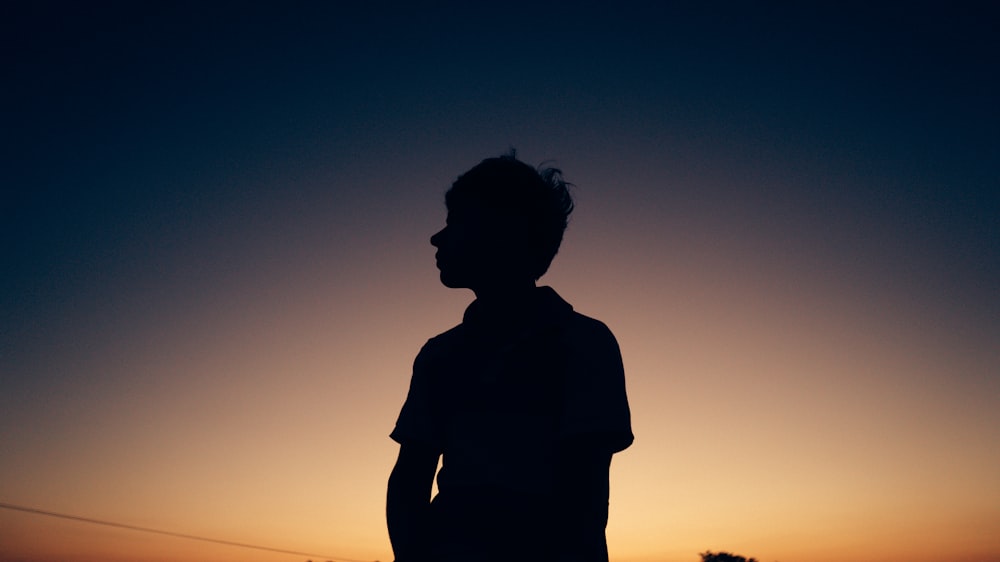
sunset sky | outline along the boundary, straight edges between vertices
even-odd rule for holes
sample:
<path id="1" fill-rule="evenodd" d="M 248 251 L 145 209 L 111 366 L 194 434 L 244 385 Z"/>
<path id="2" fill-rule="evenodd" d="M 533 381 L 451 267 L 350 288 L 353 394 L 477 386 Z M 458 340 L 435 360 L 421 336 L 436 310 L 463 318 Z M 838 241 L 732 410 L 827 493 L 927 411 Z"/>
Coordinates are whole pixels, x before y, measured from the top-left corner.
<path id="1" fill-rule="evenodd" d="M 667 8 L 655 4 L 433 3 L 420 8 L 379 3 L 28 2 L 3 14 L 2 275 L 0 279 L 0 503 L 308 554 L 290 555 L 157 535 L 0 508 L 0 562 L 393 560 L 384 521 L 385 483 L 398 447 L 388 437 L 405 396 L 413 358 L 426 340 L 458 323 L 473 294 L 440 286 L 428 237 L 444 224 L 443 192 L 462 171 L 513 146 L 532 165 L 551 160 L 574 183 L 577 206 L 561 251 L 543 282 L 615 332 L 623 351 L 636 442 L 613 460 L 608 538 L 612 562 L 697 562 L 699 552 L 725 550 L 769 562 L 999 562 L 1000 554 L 1000 19 L 991 4 L 728 2 Z"/>

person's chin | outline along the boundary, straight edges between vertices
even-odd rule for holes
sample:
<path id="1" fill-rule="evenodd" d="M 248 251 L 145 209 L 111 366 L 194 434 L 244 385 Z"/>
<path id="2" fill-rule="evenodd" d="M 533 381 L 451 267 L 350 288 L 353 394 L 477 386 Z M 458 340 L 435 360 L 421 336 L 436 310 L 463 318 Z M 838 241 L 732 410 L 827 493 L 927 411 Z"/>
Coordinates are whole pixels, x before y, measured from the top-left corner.
<path id="1" fill-rule="evenodd" d="M 452 288 L 465 288 L 469 285 L 463 282 L 460 278 L 447 272 L 443 270 L 439 274 L 440 281 L 445 287 Z"/>

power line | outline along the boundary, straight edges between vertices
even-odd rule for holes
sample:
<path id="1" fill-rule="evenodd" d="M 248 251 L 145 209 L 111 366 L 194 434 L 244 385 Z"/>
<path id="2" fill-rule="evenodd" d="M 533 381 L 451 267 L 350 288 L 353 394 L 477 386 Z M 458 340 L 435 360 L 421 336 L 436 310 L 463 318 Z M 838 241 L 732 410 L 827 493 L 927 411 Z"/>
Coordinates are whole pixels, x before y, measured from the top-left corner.
<path id="1" fill-rule="evenodd" d="M 182 533 L 142 527 L 128 524 L 106 521 L 74 515 L 54 512 L 28 507 L 0 502 L 0 508 L 94 524 L 130 530 L 157 534 L 186 539 L 195 540 L 237 547 L 253 549 L 299 556 L 322 558 L 331 562 L 371 562 L 297 551 L 288 550 L 218 539 L 204 537 Z"/>

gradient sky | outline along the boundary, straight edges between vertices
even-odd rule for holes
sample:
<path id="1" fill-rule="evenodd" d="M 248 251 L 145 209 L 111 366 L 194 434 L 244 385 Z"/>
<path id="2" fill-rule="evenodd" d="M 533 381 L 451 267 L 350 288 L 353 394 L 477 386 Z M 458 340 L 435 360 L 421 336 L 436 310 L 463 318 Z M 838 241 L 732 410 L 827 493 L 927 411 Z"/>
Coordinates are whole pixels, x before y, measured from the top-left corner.
<path id="1" fill-rule="evenodd" d="M 392 560 L 383 515 L 385 482 L 397 449 L 388 436 L 405 395 L 413 357 L 425 340 L 457 323 L 473 295 L 440 286 L 428 239 L 444 222 L 443 193 L 459 173 L 513 145 L 532 164 L 552 159 L 576 185 L 577 208 L 561 252 L 544 282 L 616 332 L 623 350 L 637 442 L 613 461 L 609 543 L 613 562 L 694 562 L 703 550 L 728 550 L 770 562 L 1000 562 L 1000 140 L 999 18 L 987 5 L 899 3 L 883 6 L 764 2 L 666 8 L 619 2 L 578 6 L 438 3 L 422 8 L 360 3 L 30 3 L 3 15 L 3 273 L 0 288 L 0 502 L 200 536 L 359 560 Z M 259 560 L 263 562 L 305 559 L 116 529 L 0 509 L 0 561 Z"/>

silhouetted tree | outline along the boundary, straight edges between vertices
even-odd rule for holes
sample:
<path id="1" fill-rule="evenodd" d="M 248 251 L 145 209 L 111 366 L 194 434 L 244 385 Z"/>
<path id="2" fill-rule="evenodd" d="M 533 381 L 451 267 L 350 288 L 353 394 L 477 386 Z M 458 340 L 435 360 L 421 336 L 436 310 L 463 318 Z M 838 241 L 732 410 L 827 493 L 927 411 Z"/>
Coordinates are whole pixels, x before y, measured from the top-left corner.
<path id="1" fill-rule="evenodd" d="M 710 551 L 705 552 L 700 554 L 702 562 L 757 562 L 756 558 L 748 558 L 726 552 L 722 552 L 714 553 Z"/>

